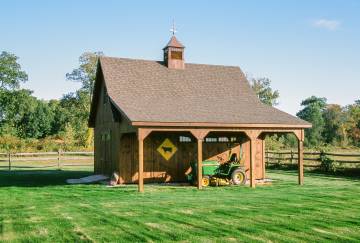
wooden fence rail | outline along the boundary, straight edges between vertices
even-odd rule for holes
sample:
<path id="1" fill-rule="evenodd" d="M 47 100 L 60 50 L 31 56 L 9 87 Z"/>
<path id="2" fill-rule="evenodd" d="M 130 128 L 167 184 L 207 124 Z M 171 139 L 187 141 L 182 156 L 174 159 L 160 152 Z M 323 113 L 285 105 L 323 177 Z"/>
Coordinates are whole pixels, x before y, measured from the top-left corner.
<path id="1" fill-rule="evenodd" d="M 360 153 L 347 153 L 341 154 L 343 153 L 328 152 L 312 151 L 304 152 L 304 167 L 308 167 L 319 168 L 322 162 L 321 156 L 326 156 L 331 159 L 335 163 L 336 163 L 338 168 L 343 168 L 356 167 L 360 168 Z M 265 151 L 265 157 L 267 165 L 282 165 L 289 166 L 297 164 L 298 153 L 295 151 L 289 150 L 291 151 Z"/>
<path id="2" fill-rule="evenodd" d="M 89 166 L 93 165 L 94 157 L 94 152 L 79 152 L 67 151 L 68 152 L 59 151 L 57 152 L 49 152 L 27 153 L 0 153 L 0 169 L 4 168 L 8 170 L 17 169 L 42 168 L 55 168 L 60 169 L 65 166 Z M 76 163 L 77 160 L 80 163 Z"/>

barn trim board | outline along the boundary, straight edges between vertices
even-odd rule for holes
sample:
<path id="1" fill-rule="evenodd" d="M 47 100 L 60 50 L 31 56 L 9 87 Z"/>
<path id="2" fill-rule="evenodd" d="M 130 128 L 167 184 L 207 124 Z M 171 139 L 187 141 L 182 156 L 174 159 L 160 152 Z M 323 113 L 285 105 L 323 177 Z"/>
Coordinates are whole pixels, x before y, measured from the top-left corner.
<path id="1" fill-rule="evenodd" d="M 189 170 L 189 161 L 197 161 L 199 171 L 203 160 L 212 159 L 222 161 L 232 152 L 237 153 L 248 169 L 251 187 L 255 187 L 256 179 L 265 178 L 264 139 L 267 134 L 282 133 L 294 133 L 298 140 L 299 160 L 299 184 L 303 184 L 303 151 L 304 129 L 311 127 L 310 123 L 272 107 L 262 104 L 239 67 L 229 66 L 185 63 L 185 48 L 173 35 L 163 50 L 164 59 L 160 61 L 107 57 L 99 57 L 89 120 L 89 126 L 94 128 L 95 172 L 108 175 L 114 172 L 120 173 L 120 183 L 137 183 L 140 192 L 144 191 L 144 182 L 159 182 L 182 181 Z M 198 173 L 197 181 L 201 181 L 202 173 Z M 201 182 L 197 186 L 201 190 Z"/>

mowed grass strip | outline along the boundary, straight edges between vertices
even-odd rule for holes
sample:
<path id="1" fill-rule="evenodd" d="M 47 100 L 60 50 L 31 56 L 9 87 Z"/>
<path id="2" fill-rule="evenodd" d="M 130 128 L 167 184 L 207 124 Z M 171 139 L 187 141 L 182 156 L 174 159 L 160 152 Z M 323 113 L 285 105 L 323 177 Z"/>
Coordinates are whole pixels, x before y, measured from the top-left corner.
<path id="1" fill-rule="evenodd" d="M 298 186 L 296 173 L 271 170 L 267 175 L 276 180 L 272 186 L 258 186 L 255 190 L 248 187 L 232 187 L 206 188 L 200 191 L 193 187 L 145 185 L 145 193 L 139 194 L 135 185 L 111 188 L 100 185 L 65 185 L 65 178 L 78 178 L 92 173 L 88 171 L 37 171 L 21 172 L 0 172 L 0 241 L 7 242 L 104 242 L 115 241 L 119 242 L 130 241 L 135 242 L 174 241 L 197 242 L 251 241 L 262 242 L 337 241 L 358 242 L 360 238 L 360 180 L 310 174 L 305 174 L 305 186 Z"/>

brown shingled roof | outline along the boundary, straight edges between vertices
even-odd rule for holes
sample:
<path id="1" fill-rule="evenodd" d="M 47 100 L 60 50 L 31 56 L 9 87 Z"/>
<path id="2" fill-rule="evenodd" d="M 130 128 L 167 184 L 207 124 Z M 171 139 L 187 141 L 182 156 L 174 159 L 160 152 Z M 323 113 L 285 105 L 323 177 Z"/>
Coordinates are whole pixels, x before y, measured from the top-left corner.
<path id="1" fill-rule="evenodd" d="M 206 65 L 200 64 L 186 64 L 186 68 L 182 70 L 168 69 L 162 62 L 121 58 L 101 57 L 99 61 L 104 78 L 107 91 L 114 105 L 132 122 L 169 122 L 204 123 L 245 124 L 267 124 L 294 125 L 308 127 L 309 123 L 272 107 L 262 104 L 254 93 L 240 68 L 233 66 Z M 92 113 L 97 112 L 92 109 Z"/>
<path id="2" fill-rule="evenodd" d="M 165 47 L 164 49 L 168 47 L 183 48 L 185 47 L 177 40 L 177 38 L 173 35 L 168 43 Z"/>

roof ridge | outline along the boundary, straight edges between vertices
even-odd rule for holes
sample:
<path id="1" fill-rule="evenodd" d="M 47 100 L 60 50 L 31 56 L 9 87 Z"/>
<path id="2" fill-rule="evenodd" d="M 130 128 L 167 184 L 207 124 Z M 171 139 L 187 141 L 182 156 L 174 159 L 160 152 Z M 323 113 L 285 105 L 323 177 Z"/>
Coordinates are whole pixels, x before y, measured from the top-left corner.
<path id="1" fill-rule="evenodd" d="M 102 56 L 98 58 L 102 59 L 107 58 L 120 60 L 137 61 L 151 62 L 164 63 L 163 61 L 159 60 L 153 60 L 137 58 L 120 57 L 106 56 Z M 240 67 L 235 65 L 223 65 L 217 64 L 199 63 L 194 63 L 190 62 L 188 63 L 184 63 L 187 65 L 198 65 L 219 67 L 239 68 L 240 70 Z"/>

